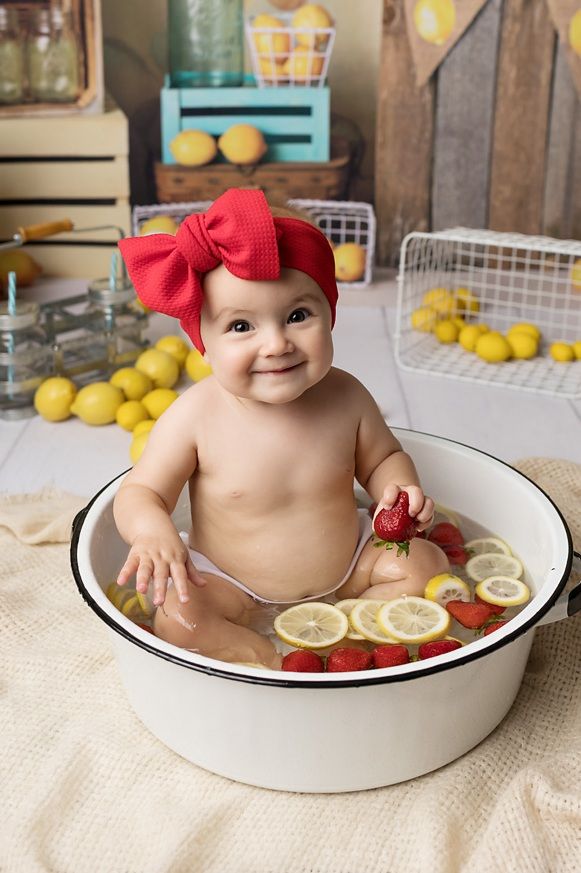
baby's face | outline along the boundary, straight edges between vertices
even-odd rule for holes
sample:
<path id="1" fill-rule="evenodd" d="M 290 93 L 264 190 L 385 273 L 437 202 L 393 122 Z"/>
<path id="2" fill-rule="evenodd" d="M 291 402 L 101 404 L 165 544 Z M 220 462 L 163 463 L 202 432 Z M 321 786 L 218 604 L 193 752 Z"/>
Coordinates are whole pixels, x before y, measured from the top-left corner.
<path id="1" fill-rule="evenodd" d="M 204 283 L 204 301 L 201 317 L 201 331 L 208 359 L 218 382 L 233 395 L 261 402 L 278 404 L 293 401 L 328 374 L 332 362 L 331 313 L 328 302 L 318 285 L 307 275 L 297 270 L 284 268 L 278 280 L 256 281 L 244 280 L 234 276 L 222 264 L 206 276 Z"/>

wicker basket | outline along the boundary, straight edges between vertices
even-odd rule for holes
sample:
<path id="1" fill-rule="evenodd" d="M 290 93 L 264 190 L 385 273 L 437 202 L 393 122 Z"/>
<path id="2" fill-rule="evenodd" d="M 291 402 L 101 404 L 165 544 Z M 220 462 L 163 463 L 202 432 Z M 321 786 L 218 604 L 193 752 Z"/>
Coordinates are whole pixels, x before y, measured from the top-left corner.
<path id="1" fill-rule="evenodd" d="M 331 141 L 331 161 L 322 163 L 300 162 L 266 163 L 245 167 L 229 164 L 212 164 L 194 168 L 156 163 L 155 170 L 157 197 L 159 202 L 176 202 L 214 200 L 230 187 L 255 188 L 262 190 L 272 200 L 283 202 L 289 199 L 313 197 L 324 200 L 341 200 L 347 198 L 351 171 L 351 149 L 347 140 L 339 139 Z"/>

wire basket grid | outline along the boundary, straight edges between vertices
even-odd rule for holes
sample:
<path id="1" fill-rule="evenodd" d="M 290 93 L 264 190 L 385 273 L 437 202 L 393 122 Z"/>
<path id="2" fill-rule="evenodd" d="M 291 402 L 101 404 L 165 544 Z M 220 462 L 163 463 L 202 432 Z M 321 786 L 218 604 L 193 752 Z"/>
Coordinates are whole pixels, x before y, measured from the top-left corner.
<path id="1" fill-rule="evenodd" d="M 132 211 L 132 231 L 135 236 L 140 235 L 142 227 L 146 221 L 152 218 L 160 216 L 167 216 L 173 219 L 177 227 L 189 214 L 204 212 L 212 205 L 212 200 L 206 201 L 184 202 L 165 203 L 163 204 L 139 205 L 135 206 Z"/>
<path id="2" fill-rule="evenodd" d="M 253 73 L 258 87 L 295 87 L 300 86 L 321 87 L 325 85 L 336 32 L 334 27 L 292 27 L 292 14 L 281 14 L 276 17 L 282 22 L 283 27 L 255 27 L 256 15 L 246 19 L 245 28 Z"/>

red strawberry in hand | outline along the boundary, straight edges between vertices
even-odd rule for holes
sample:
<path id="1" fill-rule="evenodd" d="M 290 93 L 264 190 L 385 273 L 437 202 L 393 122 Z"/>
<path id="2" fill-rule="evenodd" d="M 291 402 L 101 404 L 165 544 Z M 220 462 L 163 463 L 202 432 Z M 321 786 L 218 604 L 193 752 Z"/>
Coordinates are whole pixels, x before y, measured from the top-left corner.
<path id="1" fill-rule="evenodd" d="M 457 600 L 447 602 L 446 608 L 451 615 L 464 627 L 474 629 L 481 628 L 493 613 L 488 604 L 483 603 L 467 602 Z"/>
<path id="2" fill-rule="evenodd" d="M 281 669 L 284 671 L 305 672 L 324 672 L 324 664 L 322 658 L 314 652 L 302 650 L 296 650 L 284 656 Z"/>
<path id="3" fill-rule="evenodd" d="M 339 648 L 332 651 L 327 658 L 327 672 L 345 672 L 371 669 L 373 665 L 372 655 L 366 651 L 356 648 Z"/>
<path id="4" fill-rule="evenodd" d="M 400 491 L 396 501 L 391 509 L 382 509 L 376 517 L 373 523 L 374 531 L 379 540 L 374 542 L 375 546 L 390 549 L 396 544 L 398 558 L 402 553 L 409 554 L 409 542 L 417 533 L 417 521 L 409 515 L 409 494 L 405 491 Z"/>
<path id="5" fill-rule="evenodd" d="M 373 663 L 375 668 L 382 668 L 401 665 L 408 663 L 411 659 L 407 647 L 399 644 L 377 645 L 372 652 Z"/>

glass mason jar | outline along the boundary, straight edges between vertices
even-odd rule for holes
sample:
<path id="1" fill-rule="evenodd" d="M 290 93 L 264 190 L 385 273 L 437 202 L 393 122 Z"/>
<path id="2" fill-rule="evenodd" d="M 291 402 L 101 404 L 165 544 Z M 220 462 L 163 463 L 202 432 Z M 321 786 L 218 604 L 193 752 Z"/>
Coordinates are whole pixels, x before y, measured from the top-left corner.
<path id="1" fill-rule="evenodd" d="M 23 41 L 17 10 L 0 6 L 0 103 L 7 104 L 14 104 L 23 102 L 24 96 L 24 81 L 25 77 Z"/>
<path id="2" fill-rule="evenodd" d="M 170 82 L 172 87 L 239 86 L 243 81 L 243 0 L 169 0 L 168 16 Z"/>
<path id="3" fill-rule="evenodd" d="M 53 372 L 53 353 L 44 331 L 40 324 L 40 308 L 38 303 L 17 301 L 15 311 L 11 313 L 6 302 L 0 304 L 0 419 L 14 420 L 35 414 L 33 402 L 34 393 L 44 378 Z"/>
<path id="4" fill-rule="evenodd" d="M 71 14 L 58 7 L 53 6 L 47 9 L 39 9 L 33 13 L 27 43 L 27 58 L 29 89 L 34 101 L 73 103 L 80 94 L 82 51 L 78 38 L 73 28 Z"/>

